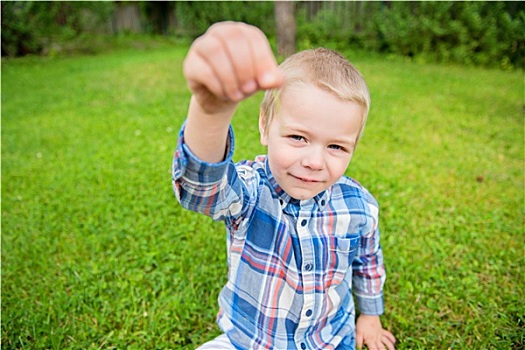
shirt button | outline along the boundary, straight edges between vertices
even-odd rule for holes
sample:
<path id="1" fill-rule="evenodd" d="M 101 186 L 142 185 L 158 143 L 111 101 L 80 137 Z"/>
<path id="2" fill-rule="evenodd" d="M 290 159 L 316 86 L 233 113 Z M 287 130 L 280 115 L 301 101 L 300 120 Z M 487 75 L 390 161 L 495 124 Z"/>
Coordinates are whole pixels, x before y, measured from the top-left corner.
<path id="1" fill-rule="evenodd" d="M 305 314 L 307 317 L 310 317 L 312 314 L 313 313 L 311 309 L 308 309 Z"/>
<path id="2" fill-rule="evenodd" d="M 313 267 L 313 264 L 311 263 L 307 263 L 305 266 L 305 270 L 308 271 L 312 271 Z"/>
<path id="3" fill-rule="evenodd" d="M 307 348 L 305 343 L 301 343 L 300 345 L 301 349 L 305 350 Z"/>
<path id="4" fill-rule="evenodd" d="M 304 218 L 301 222 L 301 226 L 304 226 L 302 227 L 306 226 L 307 222 L 306 218 L 305 220 Z"/>
<path id="5" fill-rule="evenodd" d="M 322 200 L 321 202 L 321 206 L 324 206 L 325 204 L 325 200 Z"/>

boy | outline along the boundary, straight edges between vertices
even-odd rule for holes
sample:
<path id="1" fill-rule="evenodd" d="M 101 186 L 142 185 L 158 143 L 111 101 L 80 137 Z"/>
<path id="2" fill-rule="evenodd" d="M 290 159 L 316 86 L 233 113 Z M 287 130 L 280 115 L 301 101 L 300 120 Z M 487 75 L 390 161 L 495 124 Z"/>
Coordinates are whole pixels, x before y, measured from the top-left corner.
<path id="1" fill-rule="evenodd" d="M 343 56 L 326 49 L 309 50 L 292 56 L 278 67 L 266 37 L 258 28 L 242 23 L 225 22 L 214 25 L 192 44 L 184 63 L 184 73 L 192 95 L 187 119 L 181 132 L 173 166 L 173 183 L 176 196 L 185 208 L 202 213 L 225 223 L 228 233 L 228 281 L 219 296 L 220 309 L 217 322 L 224 333 L 199 349 L 354 349 L 365 344 L 371 349 L 394 349 L 395 337 L 382 327 L 378 316 L 383 313 L 382 289 L 385 276 L 379 239 L 377 202 L 364 188 L 344 175 L 365 124 L 370 102 L 367 87 L 362 77 Z M 238 103 L 259 90 L 268 90 L 262 103 L 259 121 L 261 143 L 268 148 L 268 155 L 234 165 L 232 161 L 234 140 L 230 122 Z M 356 324 L 353 291 L 360 313 Z"/>

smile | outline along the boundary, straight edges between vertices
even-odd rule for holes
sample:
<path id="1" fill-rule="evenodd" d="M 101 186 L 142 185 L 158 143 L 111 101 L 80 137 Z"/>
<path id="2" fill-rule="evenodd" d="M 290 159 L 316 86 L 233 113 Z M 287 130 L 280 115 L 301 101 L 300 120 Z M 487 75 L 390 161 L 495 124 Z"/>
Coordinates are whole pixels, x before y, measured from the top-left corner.
<path id="1" fill-rule="evenodd" d="M 313 184 L 323 182 L 318 180 L 305 178 L 297 176 L 291 174 L 289 175 L 296 179 L 302 182 L 307 183 L 311 183 Z"/>

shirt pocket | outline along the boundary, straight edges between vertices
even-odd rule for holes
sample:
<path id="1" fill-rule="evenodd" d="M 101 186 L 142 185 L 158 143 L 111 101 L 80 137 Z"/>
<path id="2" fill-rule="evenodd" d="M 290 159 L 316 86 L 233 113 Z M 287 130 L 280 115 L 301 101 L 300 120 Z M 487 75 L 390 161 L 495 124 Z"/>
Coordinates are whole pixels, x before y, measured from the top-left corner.
<path id="1" fill-rule="evenodd" d="M 341 284 L 344 280 L 351 281 L 351 270 L 352 262 L 356 255 L 360 237 L 357 234 L 352 236 L 344 237 L 332 236 L 330 239 L 327 263 L 328 270 L 327 276 L 332 280 L 330 284 Z"/>

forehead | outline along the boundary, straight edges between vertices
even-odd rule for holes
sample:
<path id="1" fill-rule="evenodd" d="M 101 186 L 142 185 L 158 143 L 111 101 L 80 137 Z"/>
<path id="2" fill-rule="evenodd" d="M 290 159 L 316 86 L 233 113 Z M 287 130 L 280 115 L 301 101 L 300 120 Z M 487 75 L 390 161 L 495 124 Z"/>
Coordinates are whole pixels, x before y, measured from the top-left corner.
<path id="1" fill-rule="evenodd" d="M 352 137 L 356 138 L 362 126 L 363 114 L 363 108 L 357 103 L 350 101 L 344 101 L 333 94 L 313 85 L 299 84 L 300 85 L 289 86 L 281 96 L 281 111 L 278 115 L 279 123 L 281 128 L 286 128 L 302 130 L 328 137 Z"/>

